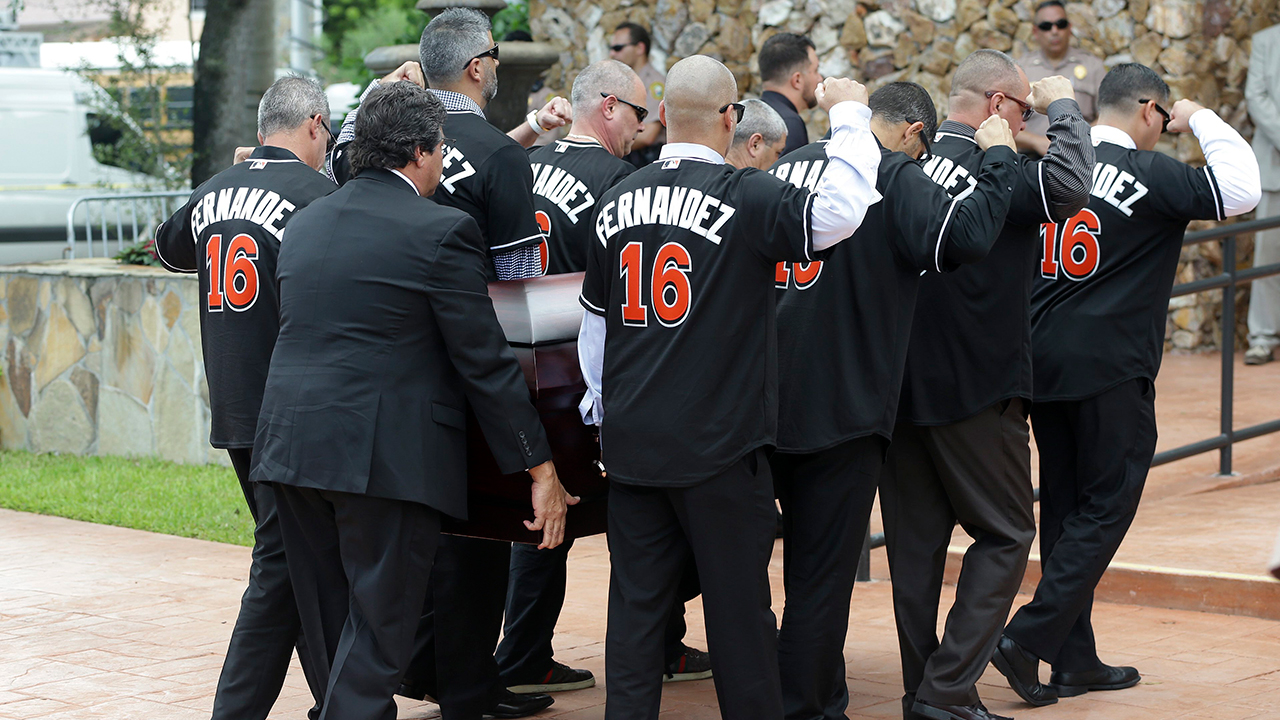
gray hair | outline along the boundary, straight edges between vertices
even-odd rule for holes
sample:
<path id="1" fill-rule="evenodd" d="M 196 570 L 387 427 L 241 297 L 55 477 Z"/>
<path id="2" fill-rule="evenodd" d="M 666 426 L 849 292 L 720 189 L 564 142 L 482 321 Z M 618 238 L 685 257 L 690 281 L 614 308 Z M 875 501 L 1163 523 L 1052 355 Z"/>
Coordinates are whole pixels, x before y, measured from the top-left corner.
<path id="1" fill-rule="evenodd" d="M 961 62 L 954 74 L 950 96 L 956 97 L 965 91 L 979 95 L 988 91 L 1009 89 L 1019 81 L 1018 66 L 1010 56 L 1001 51 L 990 49 L 981 49 L 974 52 Z"/>
<path id="2" fill-rule="evenodd" d="M 424 29 L 419 44 L 420 63 L 429 86 L 436 87 L 452 83 L 458 80 L 473 58 L 490 48 L 491 23 L 483 13 L 471 8 L 450 8 L 436 15 Z"/>
<path id="3" fill-rule="evenodd" d="M 276 80 L 263 95 L 259 104 L 257 120 L 258 132 L 265 137 L 281 132 L 292 131 L 314 116 L 321 115 L 327 124 L 330 116 L 328 99 L 319 83 L 313 79 L 298 75 L 287 75 Z"/>
<path id="4" fill-rule="evenodd" d="M 575 115 L 584 114 L 604 100 L 599 93 L 611 94 L 628 100 L 638 78 L 635 71 L 624 63 L 609 58 L 589 65 L 574 80 L 571 93 L 571 100 Z M 644 98 L 637 104 L 644 105 Z"/>
<path id="5" fill-rule="evenodd" d="M 742 120 L 738 123 L 734 134 L 733 145 L 737 145 L 748 141 L 753 134 L 758 133 L 762 135 L 764 142 L 768 145 L 773 145 L 783 138 L 787 131 L 786 124 L 780 116 L 771 106 L 759 99 L 746 99 L 741 102 L 746 108 Z"/>

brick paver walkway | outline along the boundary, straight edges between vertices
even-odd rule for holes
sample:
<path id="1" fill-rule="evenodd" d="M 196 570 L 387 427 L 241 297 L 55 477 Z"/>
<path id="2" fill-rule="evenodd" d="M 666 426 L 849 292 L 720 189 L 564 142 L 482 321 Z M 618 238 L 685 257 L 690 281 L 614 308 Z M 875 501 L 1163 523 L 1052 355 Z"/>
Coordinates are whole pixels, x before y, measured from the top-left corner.
<path id="1" fill-rule="evenodd" d="M 0 718 L 199 720 L 208 717 L 220 665 L 246 579 L 250 552 L 245 548 L 0 510 Z M 984 676 L 980 691 L 992 711 L 1024 719 L 1149 720 L 1182 718 L 1280 720 L 1280 621 L 1102 603 L 1093 613 L 1103 660 L 1139 666 L 1145 682 L 1129 691 L 1089 694 L 1037 710 L 1021 704 L 993 669 Z M 1280 463 L 1280 436 L 1242 444 L 1237 451 L 1240 468 L 1255 485 L 1203 492 L 1223 482 L 1208 476 L 1216 464 L 1204 458 L 1156 470 L 1136 525 L 1118 558 L 1144 564 L 1258 575 L 1280 520 L 1280 483 L 1261 484 Z M 883 578 L 856 588 L 845 651 L 854 718 L 899 718 L 901 686 L 889 584 Z M 570 558 L 568 597 L 555 640 L 558 660 L 593 670 L 602 681 L 608 558 L 602 537 L 577 542 Z M 1214 391 L 1190 380 L 1215 371 L 1216 357 L 1168 358 L 1158 391 L 1163 448 L 1214 433 L 1216 422 L 1204 408 L 1216 409 Z M 1262 369 L 1240 369 L 1237 418 L 1243 424 L 1275 417 L 1280 362 Z M 666 718 L 719 718 L 710 680 L 666 686 L 663 707 Z M 602 719 L 604 690 L 598 687 L 559 695 L 555 705 L 540 717 Z M 272 718 L 303 718 L 311 699 L 295 664 Z M 700 604 L 690 605 L 690 644 L 705 648 Z M 400 718 L 427 718 L 439 715 L 432 704 L 403 702 Z M 771 572 L 776 611 L 781 612 L 781 552 L 775 551 Z M 873 554 L 873 577 L 887 577 L 882 550 Z"/>

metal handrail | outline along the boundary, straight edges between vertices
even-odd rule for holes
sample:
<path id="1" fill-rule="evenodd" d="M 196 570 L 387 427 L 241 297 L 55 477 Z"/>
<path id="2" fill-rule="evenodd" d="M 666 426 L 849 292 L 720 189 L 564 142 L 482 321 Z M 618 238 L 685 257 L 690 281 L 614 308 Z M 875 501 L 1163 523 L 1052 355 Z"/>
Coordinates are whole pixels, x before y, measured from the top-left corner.
<path id="1" fill-rule="evenodd" d="M 1280 418 L 1239 429 L 1233 423 L 1235 332 L 1235 289 L 1239 285 L 1259 278 L 1280 275 L 1280 263 L 1241 269 L 1236 268 L 1236 240 L 1239 235 L 1280 228 L 1280 216 L 1224 225 L 1185 234 L 1183 247 L 1223 240 L 1223 272 L 1214 276 L 1176 285 L 1172 289 L 1170 298 L 1218 289 L 1222 290 L 1220 414 L 1220 431 L 1218 435 L 1158 453 L 1153 458 L 1150 466 L 1154 467 L 1215 450 L 1219 450 L 1219 475 L 1232 475 L 1232 444 L 1280 431 Z M 863 549 L 863 561 L 859 570 L 859 580 L 869 580 L 869 550 L 885 545 L 884 533 L 877 533 L 868 537 Z M 1035 498 L 1039 499 L 1038 487 Z"/>
<path id="2" fill-rule="evenodd" d="M 104 258 L 110 254 L 108 243 L 111 231 L 115 231 L 117 253 L 125 248 L 127 236 L 129 245 L 140 240 L 139 227 L 149 234 L 154 225 L 168 218 L 170 214 L 190 196 L 190 191 L 181 190 L 130 194 L 92 195 L 79 198 L 72 203 L 67 212 L 66 226 L 67 232 L 67 247 L 64 253 L 70 260 L 76 257 L 77 211 L 83 208 L 84 214 L 83 228 L 86 236 L 88 257 L 93 257 L 95 235 L 94 210 L 98 211 L 97 228 Z M 114 204 L 114 221 L 109 223 L 108 214 Z M 126 236 L 125 227 L 130 228 L 130 233 Z"/>

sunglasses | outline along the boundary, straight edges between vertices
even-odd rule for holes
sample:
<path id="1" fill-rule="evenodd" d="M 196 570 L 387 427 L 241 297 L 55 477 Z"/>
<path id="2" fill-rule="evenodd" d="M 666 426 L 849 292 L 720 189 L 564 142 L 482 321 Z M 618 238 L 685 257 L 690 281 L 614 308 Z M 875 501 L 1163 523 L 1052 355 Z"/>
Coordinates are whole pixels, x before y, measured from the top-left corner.
<path id="1" fill-rule="evenodd" d="M 998 94 L 1002 95 L 1006 99 L 1013 101 L 1022 108 L 1022 113 L 1021 117 L 1024 122 L 1030 120 L 1036 111 L 1026 102 L 1013 97 L 1001 91 L 987 91 L 984 96 L 989 99 Z"/>
<path id="2" fill-rule="evenodd" d="M 638 43 L 632 42 L 630 43 L 609 45 L 609 49 L 613 52 L 620 52 L 627 47 L 637 44 Z"/>
<path id="3" fill-rule="evenodd" d="M 332 151 L 336 143 L 336 138 L 332 132 L 327 121 L 326 123 L 321 115 L 316 115 L 315 117 L 325 129 L 328 136 L 326 147 L 326 154 Z"/>
<path id="4" fill-rule="evenodd" d="M 1169 113 L 1157 103 L 1149 99 L 1141 99 L 1137 102 L 1144 105 L 1148 102 L 1152 102 L 1156 110 L 1163 118 L 1162 129 L 1162 133 L 1168 133 L 1168 126 L 1171 120 L 1171 117 Z"/>
<path id="5" fill-rule="evenodd" d="M 917 158 L 917 162 L 922 164 L 927 163 L 932 156 L 931 149 L 931 143 L 927 135 L 922 129 L 918 136 L 920 141 L 923 146 L 923 153 Z M 910 125 L 918 121 L 908 121 Z"/>
<path id="6" fill-rule="evenodd" d="M 723 114 L 731 108 L 733 108 L 735 112 L 735 122 L 741 122 L 745 112 L 746 107 L 743 103 L 731 102 L 719 108 L 718 113 Z"/>
<path id="7" fill-rule="evenodd" d="M 615 98 L 617 101 L 632 108 L 635 112 L 638 122 L 643 123 L 648 114 L 647 108 L 640 106 L 624 100 L 616 95 L 603 92 L 600 92 L 601 97 L 607 99 L 611 97 Z"/>
<path id="8" fill-rule="evenodd" d="M 1056 21 L 1045 21 L 1037 23 L 1036 26 L 1041 32 L 1048 32 L 1055 27 L 1060 30 L 1064 30 L 1070 26 L 1069 19 L 1063 18 Z"/>
<path id="9" fill-rule="evenodd" d="M 469 65 L 471 61 L 484 58 L 485 57 L 490 57 L 497 61 L 499 60 L 499 47 L 496 43 L 493 47 L 473 57 L 467 64 Z"/>

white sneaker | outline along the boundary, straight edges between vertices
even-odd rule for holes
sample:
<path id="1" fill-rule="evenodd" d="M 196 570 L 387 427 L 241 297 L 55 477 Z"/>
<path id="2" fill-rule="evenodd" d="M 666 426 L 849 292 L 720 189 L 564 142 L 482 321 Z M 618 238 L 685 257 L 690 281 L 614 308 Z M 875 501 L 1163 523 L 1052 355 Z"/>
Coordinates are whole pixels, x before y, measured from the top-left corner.
<path id="1" fill-rule="evenodd" d="M 1244 363 L 1247 365 L 1261 365 L 1270 362 L 1274 359 L 1274 353 L 1272 348 L 1260 345 L 1253 345 L 1248 348 L 1244 355 Z"/>

